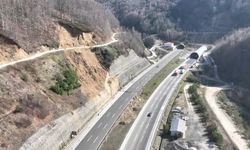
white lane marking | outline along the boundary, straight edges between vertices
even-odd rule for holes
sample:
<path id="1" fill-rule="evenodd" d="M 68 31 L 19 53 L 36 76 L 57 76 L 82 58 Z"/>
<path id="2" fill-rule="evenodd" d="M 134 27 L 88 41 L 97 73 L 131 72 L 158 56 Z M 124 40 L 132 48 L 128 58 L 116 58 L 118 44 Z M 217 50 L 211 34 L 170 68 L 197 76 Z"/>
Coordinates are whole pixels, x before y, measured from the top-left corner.
<path id="1" fill-rule="evenodd" d="M 102 124 L 102 121 L 98 126 L 98 128 L 100 128 Z"/>
<path id="2" fill-rule="evenodd" d="M 137 132 L 135 139 L 136 142 L 139 135 Z"/>
<path id="3" fill-rule="evenodd" d="M 94 144 L 96 142 L 99 137 L 97 136 L 93 142 Z"/>
<path id="4" fill-rule="evenodd" d="M 140 146 L 143 141 L 144 137 L 144 136 L 140 139 L 139 144 Z"/>
<path id="5" fill-rule="evenodd" d="M 146 127 L 146 131 L 147 130 L 149 126 L 149 122 Z"/>
<path id="6" fill-rule="evenodd" d="M 104 129 L 106 129 L 106 128 L 108 125 L 109 124 L 105 124 Z"/>
<path id="7" fill-rule="evenodd" d="M 116 114 L 116 113 L 112 115 L 112 118 L 114 118 Z"/>
<path id="8" fill-rule="evenodd" d="M 144 124 L 142 123 L 141 122 L 140 128 L 142 128 Z"/>
<path id="9" fill-rule="evenodd" d="M 92 137 L 92 134 L 87 140 L 88 143 Z"/>
<path id="10" fill-rule="evenodd" d="M 119 109 L 121 109 L 123 105 L 120 105 Z"/>
<path id="11" fill-rule="evenodd" d="M 140 128 L 144 127 L 142 126 L 145 125 L 146 120 L 144 119 L 141 124 L 140 127 Z"/>

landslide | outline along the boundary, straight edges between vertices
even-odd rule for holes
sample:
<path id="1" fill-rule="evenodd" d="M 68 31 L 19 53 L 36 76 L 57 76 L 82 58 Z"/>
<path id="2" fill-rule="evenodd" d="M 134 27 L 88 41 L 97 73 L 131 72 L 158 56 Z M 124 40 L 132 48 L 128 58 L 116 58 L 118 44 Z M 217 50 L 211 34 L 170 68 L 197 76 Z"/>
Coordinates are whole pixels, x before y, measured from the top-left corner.
<path id="1" fill-rule="evenodd" d="M 144 46 L 139 35 L 134 32 L 118 35 L 123 39 L 127 39 L 123 42 L 121 41 L 111 46 L 92 50 L 90 49 L 80 49 L 64 52 L 59 52 L 51 54 L 29 61 L 20 63 L 0 69 L 0 149 L 7 150 L 12 150 L 19 149 L 27 139 L 42 127 L 63 115 L 83 106 L 88 102 L 94 103 L 96 108 L 100 107 L 115 94 L 120 87 L 117 77 L 109 77 L 109 68 L 113 61 L 121 55 L 128 55 L 128 49 L 134 49 L 141 57 L 144 53 Z M 60 48 L 73 47 L 81 45 L 95 45 L 99 43 L 105 43 L 110 40 L 113 33 L 119 30 L 119 23 L 112 13 L 96 2 L 91 0 L 43 0 L 39 1 L 29 0 L 0 0 L 0 65 L 18 59 L 26 58 L 29 55 L 54 48 Z M 78 82 L 77 86 L 71 87 L 71 82 Z M 56 92 L 63 88 L 63 93 Z M 66 77 L 65 72 L 71 72 Z M 51 90 L 53 85 L 56 90 Z M 64 90 L 71 89 L 68 91 Z"/>

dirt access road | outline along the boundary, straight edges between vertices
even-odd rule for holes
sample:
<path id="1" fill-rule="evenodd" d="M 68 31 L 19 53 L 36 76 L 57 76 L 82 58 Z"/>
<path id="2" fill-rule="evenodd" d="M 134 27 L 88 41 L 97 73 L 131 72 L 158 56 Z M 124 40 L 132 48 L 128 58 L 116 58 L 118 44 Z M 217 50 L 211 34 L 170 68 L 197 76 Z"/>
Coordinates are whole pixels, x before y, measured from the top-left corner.
<path id="1" fill-rule="evenodd" d="M 186 140 L 191 142 L 195 144 L 197 146 L 196 148 L 200 150 L 218 150 L 214 144 L 210 143 L 208 138 L 206 135 L 206 128 L 203 126 L 199 116 L 195 111 L 194 107 L 191 102 L 189 98 L 190 98 L 190 95 L 188 93 L 188 88 L 193 84 L 186 84 L 184 88 L 184 93 L 188 106 L 188 116 L 189 118 L 187 122 L 187 126 L 188 128 L 186 132 Z"/>
<path id="2" fill-rule="evenodd" d="M 224 110 L 222 110 L 217 102 L 217 93 L 223 89 L 219 87 L 204 87 L 205 89 L 205 98 L 209 106 L 212 110 L 222 126 L 228 135 L 229 137 L 239 150 L 250 150 L 247 145 L 247 143 L 241 136 L 238 132 L 238 130 L 231 118 L 228 116 Z"/>
<path id="3" fill-rule="evenodd" d="M 82 46 L 66 48 L 56 49 L 48 50 L 50 51 L 39 52 L 33 55 L 31 55 L 26 58 L 24 58 L 20 60 L 10 62 L 2 64 L 0 64 L 0 69 L 4 68 L 8 66 L 14 65 L 22 62 L 25 62 L 36 59 L 45 55 L 58 52 L 63 51 L 67 51 L 79 49 L 83 49 L 94 48 L 104 47 L 110 45 L 119 41 L 120 40 L 115 39 L 115 36 L 120 33 L 113 33 L 113 34 L 110 41 L 106 42 L 107 43 L 97 45 L 89 46 L 82 45 Z"/>

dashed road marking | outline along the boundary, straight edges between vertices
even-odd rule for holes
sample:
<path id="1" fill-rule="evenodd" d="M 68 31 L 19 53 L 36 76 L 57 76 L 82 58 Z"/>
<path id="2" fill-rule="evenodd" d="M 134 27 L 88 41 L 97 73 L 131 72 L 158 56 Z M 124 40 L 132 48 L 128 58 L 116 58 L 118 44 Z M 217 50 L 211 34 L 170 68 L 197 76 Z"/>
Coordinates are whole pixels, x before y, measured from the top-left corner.
<path id="1" fill-rule="evenodd" d="M 92 134 L 87 140 L 88 143 L 92 137 Z"/>
<path id="2" fill-rule="evenodd" d="M 112 118 L 114 118 L 116 114 L 114 114 L 113 113 Z"/>
<path id="3" fill-rule="evenodd" d="M 106 129 L 106 128 L 108 125 L 109 124 L 105 124 L 104 129 Z"/>
<path id="4" fill-rule="evenodd" d="M 98 128 L 100 128 L 102 124 L 102 121 L 98 126 Z"/>
<path id="5" fill-rule="evenodd" d="M 139 135 L 138 132 L 135 137 L 135 140 L 136 142 Z"/>
<path id="6" fill-rule="evenodd" d="M 94 143 L 97 141 L 99 137 L 97 136 L 93 142 Z"/>

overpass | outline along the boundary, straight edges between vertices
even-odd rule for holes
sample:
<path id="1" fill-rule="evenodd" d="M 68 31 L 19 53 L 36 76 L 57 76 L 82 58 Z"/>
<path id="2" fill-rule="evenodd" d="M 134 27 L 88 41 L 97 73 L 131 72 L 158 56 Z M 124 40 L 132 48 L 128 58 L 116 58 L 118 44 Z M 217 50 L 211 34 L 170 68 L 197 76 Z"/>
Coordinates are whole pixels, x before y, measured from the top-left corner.
<path id="1" fill-rule="evenodd" d="M 191 53 L 190 58 L 193 59 L 197 59 L 197 60 L 201 58 L 199 57 L 203 57 L 201 56 L 205 53 L 204 52 L 208 50 L 207 46 L 202 46 L 194 52 Z"/>

